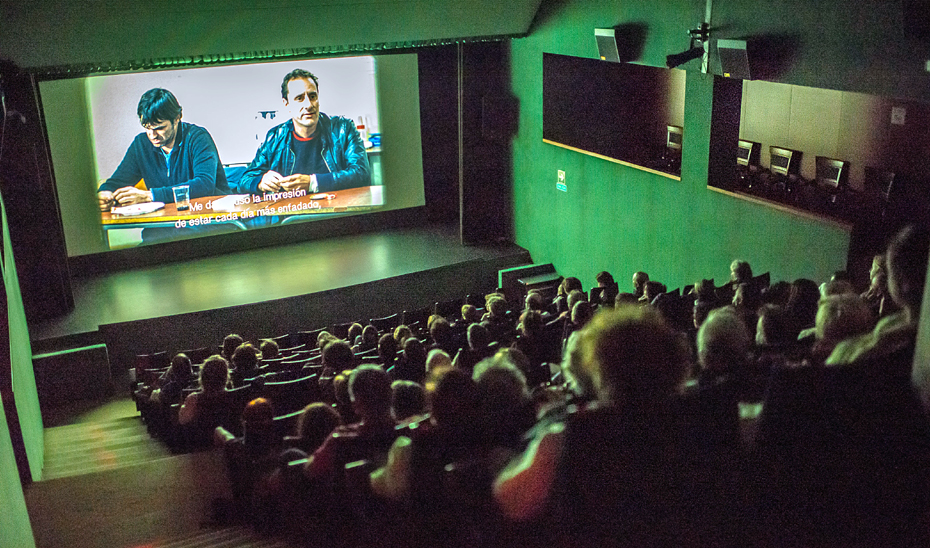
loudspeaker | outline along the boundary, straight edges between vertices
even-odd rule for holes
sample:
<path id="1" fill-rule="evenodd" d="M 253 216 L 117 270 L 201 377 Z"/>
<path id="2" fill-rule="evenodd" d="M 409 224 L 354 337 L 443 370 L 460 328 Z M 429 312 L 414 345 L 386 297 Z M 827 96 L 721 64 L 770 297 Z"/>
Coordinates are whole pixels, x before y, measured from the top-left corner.
<path id="1" fill-rule="evenodd" d="M 748 80 L 752 79 L 750 71 L 747 49 L 747 42 L 742 40 L 725 40 L 721 39 L 717 41 L 717 46 L 721 67 L 723 77 Z"/>
<path id="2" fill-rule="evenodd" d="M 595 28 L 594 30 L 598 51 L 599 58 L 605 61 L 616 62 L 620 62 L 619 53 L 616 40 L 615 29 L 611 28 Z"/>

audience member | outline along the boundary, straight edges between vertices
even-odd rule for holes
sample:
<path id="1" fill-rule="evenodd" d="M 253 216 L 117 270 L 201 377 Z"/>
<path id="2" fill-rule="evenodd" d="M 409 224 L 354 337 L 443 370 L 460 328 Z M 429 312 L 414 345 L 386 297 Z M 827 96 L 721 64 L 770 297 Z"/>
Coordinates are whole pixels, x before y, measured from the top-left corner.
<path id="1" fill-rule="evenodd" d="M 347 332 L 346 341 L 351 346 L 355 346 L 359 344 L 359 339 L 362 335 L 363 327 L 360 323 L 356 322 L 350 325 Z"/>
<path id="2" fill-rule="evenodd" d="M 339 481 L 337 476 L 344 468 L 345 464 L 358 460 L 367 459 L 382 463 L 390 446 L 396 438 L 395 422 L 391 414 L 392 391 L 390 377 L 379 366 L 363 365 L 355 369 L 349 379 L 349 391 L 351 402 L 360 420 L 355 423 L 338 427 L 324 442 L 307 461 L 304 472 L 307 477 L 314 480 Z"/>
<path id="3" fill-rule="evenodd" d="M 293 449 L 299 450 L 302 454 L 291 454 L 283 459 L 286 461 L 295 460 L 305 457 L 318 449 L 335 428 L 343 424 L 339 413 L 332 406 L 322 402 L 315 402 L 305 406 L 297 422 L 295 436 L 291 437 L 285 437 L 284 442 Z"/>
<path id="4" fill-rule="evenodd" d="M 534 424 L 535 414 L 525 376 L 515 361 L 525 357 L 518 351 L 511 349 L 504 349 L 476 365 L 472 375 L 477 384 L 481 402 L 481 428 L 488 446 L 507 456 L 523 447 L 522 436 Z"/>
<path id="5" fill-rule="evenodd" d="M 356 353 L 372 351 L 377 348 L 379 339 L 378 329 L 372 325 L 368 325 L 363 328 L 358 341 L 355 346 L 354 350 Z"/>
<path id="6" fill-rule="evenodd" d="M 763 304 L 771 304 L 787 308 L 791 294 L 792 285 L 785 281 L 778 281 L 761 290 L 761 297 Z"/>
<path id="7" fill-rule="evenodd" d="M 398 348 L 398 344 L 392 333 L 383 334 L 378 341 L 378 354 L 383 367 L 386 371 L 394 367 L 397 359 Z"/>
<path id="8" fill-rule="evenodd" d="M 761 400 L 766 375 L 752 376 L 750 366 L 751 338 L 741 317 L 731 308 L 719 308 L 712 311 L 697 333 L 697 353 L 700 370 L 694 383 L 689 385 L 685 400 L 690 407 L 688 415 L 693 420 L 692 427 L 700 433 L 692 439 L 706 451 L 713 451 L 723 449 L 736 450 L 739 440 L 739 401 L 742 395 L 746 399 Z"/>
<path id="9" fill-rule="evenodd" d="M 340 372 L 333 379 L 333 389 L 335 402 L 334 407 L 341 419 L 341 423 L 346 424 L 350 424 L 356 422 L 358 418 L 355 413 L 354 408 L 350 400 L 348 383 L 352 370 L 348 369 Z"/>
<path id="10" fill-rule="evenodd" d="M 816 341 L 812 348 L 811 363 L 820 366 L 832 352 L 838 343 L 845 339 L 863 334 L 870 331 L 876 323 L 866 302 L 854 293 L 847 292 L 839 294 L 831 294 L 821 298 L 815 325 L 815 333 Z"/>
<path id="11" fill-rule="evenodd" d="M 530 371 L 526 372 L 528 385 L 534 387 L 549 380 L 547 371 L 542 369 L 543 364 L 550 361 L 557 361 L 560 351 L 558 341 L 553 337 L 546 337 L 544 323 L 539 312 L 532 310 L 526 310 L 523 314 L 518 328 L 519 336 L 511 346 L 519 350 L 528 358 L 530 365 Z"/>
<path id="12" fill-rule="evenodd" d="M 820 297 L 819 289 L 816 283 L 810 279 L 798 279 L 793 282 L 787 308 L 792 317 L 799 332 L 805 329 L 812 328 L 814 325 Z"/>
<path id="13" fill-rule="evenodd" d="M 491 350 L 489 346 L 491 342 L 490 335 L 485 327 L 480 324 L 473 324 L 468 327 L 467 335 L 468 347 L 460 350 L 456 355 L 453 361 L 454 367 L 462 370 L 470 375 L 477 363 L 486 358 L 491 354 Z"/>
<path id="14" fill-rule="evenodd" d="M 412 418 L 422 415 L 427 412 L 426 399 L 426 392 L 423 385 L 410 381 L 404 380 L 397 380 L 392 383 L 392 413 L 395 421 L 402 423 Z"/>
<path id="15" fill-rule="evenodd" d="M 404 341 L 403 348 L 403 355 L 399 363 L 396 364 L 392 375 L 394 380 L 407 380 L 422 384 L 425 382 L 426 374 L 426 363 L 427 353 L 425 348 L 421 342 L 415 337 L 411 336 Z"/>
<path id="16" fill-rule="evenodd" d="M 232 488 L 234 507 L 239 518 L 255 519 L 258 526 L 265 517 L 263 510 L 268 506 L 263 499 L 267 498 L 267 493 L 261 484 L 277 468 L 279 455 L 282 448 L 282 437 L 273 424 L 274 411 L 270 402 L 264 398 L 256 398 L 247 404 L 242 414 L 243 437 L 237 437 L 221 426 L 217 427 L 214 436 L 216 443 L 223 447 L 229 480 Z"/>
<path id="17" fill-rule="evenodd" d="M 260 351 L 262 360 L 265 360 L 277 358 L 279 355 L 279 346 L 277 342 L 271 339 L 263 339 L 260 345 Z"/>
<path id="18" fill-rule="evenodd" d="M 575 277 L 567 277 L 562 280 L 557 291 L 557 295 L 553 302 L 556 310 L 556 314 L 562 314 L 569 311 L 568 302 L 568 296 L 573 291 L 583 291 L 582 285 L 579 279 Z"/>
<path id="19" fill-rule="evenodd" d="M 178 420 L 181 425 L 190 425 L 190 442 L 196 446 L 204 444 L 208 442 L 216 426 L 232 427 L 228 423 L 230 402 L 227 394 L 227 386 L 229 382 L 229 374 L 227 361 L 220 356 L 215 355 L 206 359 L 201 367 L 199 376 L 200 390 L 190 394 L 186 397 L 178 413 Z"/>
<path id="20" fill-rule="evenodd" d="M 899 232 L 889 245 L 886 255 L 889 292 L 892 299 L 901 310 L 880 320 L 870 333 L 839 343 L 825 362 L 829 365 L 847 364 L 862 360 L 872 360 L 899 354 L 898 364 L 904 373 L 910 376 L 911 364 L 927 267 L 928 248 L 930 248 L 930 236 L 926 230 L 909 226 Z"/>
<path id="21" fill-rule="evenodd" d="M 233 386 L 238 387 L 242 386 L 259 375 L 258 362 L 258 352 L 254 346 L 249 343 L 246 343 L 239 346 L 233 353 L 231 361 L 232 368 L 231 375 Z"/>
<path id="22" fill-rule="evenodd" d="M 353 369 L 355 365 L 355 356 L 350 346 L 344 341 L 336 339 L 326 345 L 323 349 L 321 358 L 323 366 L 318 380 L 324 402 L 335 403 L 335 395 L 333 383 L 335 375 L 339 372 Z"/>
<path id="23" fill-rule="evenodd" d="M 644 272 L 640 271 L 634 273 L 632 277 L 633 294 L 637 297 L 638 300 L 642 299 L 645 291 L 645 284 L 650 280 L 648 274 Z"/>
<path id="24" fill-rule="evenodd" d="M 187 387 L 193 380 L 193 375 L 191 362 L 187 355 L 183 353 L 179 353 L 172 359 L 170 368 L 157 380 L 158 387 L 152 391 L 149 398 L 151 402 L 169 405 L 180 402 L 183 389 Z"/>
<path id="25" fill-rule="evenodd" d="M 576 546 L 580 538 L 589 546 L 681 546 L 701 544 L 695 526 L 713 527 L 713 522 L 701 523 L 708 505 L 716 509 L 716 501 L 700 498 L 689 478 L 682 453 L 687 450 L 678 442 L 674 420 L 675 397 L 687 370 L 679 337 L 662 322 L 660 315 L 648 307 L 624 307 L 598 315 L 580 335 L 584 367 L 591 369 L 601 405 L 572 415 L 565 422 L 555 423 L 533 440 L 525 453 L 499 475 L 494 486 L 495 497 L 505 515 L 518 521 L 537 518 L 531 532 L 537 546 Z"/>
<path id="26" fill-rule="evenodd" d="M 490 336 L 493 341 L 502 342 L 509 342 L 514 333 L 514 325 L 512 320 L 507 316 L 508 306 L 507 301 L 502 298 L 493 298 L 488 301 L 488 311 L 483 318 L 482 325 L 487 329 Z"/>
<path id="27" fill-rule="evenodd" d="M 413 332 L 410 327 L 405 325 L 401 325 L 396 327 L 393 333 L 394 338 L 398 345 L 398 348 L 403 348 L 405 341 L 409 338 L 413 337 Z"/>
<path id="28" fill-rule="evenodd" d="M 668 290 L 666 285 L 656 281 L 650 280 L 645 283 L 643 294 L 639 301 L 645 304 L 652 304 L 656 297 L 661 294 L 665 293 Z"/>
<path id="29" fill-rule="evenodd" d="M 619 291 L 618 285 L 614 280 L 613 276 L 609 272 L 603 271 L 597 274 L 595 278 L 597 285 L 591 292 L 591 305 L 613 307 L 615 298 Z"/>
<path id="30" fill-rule="evenodd" d="M 225 337 L 223 342 L 221 356 L 230 362 L 235 351 L 244 341 L 242 337 L 237 334 L 230 334 Z"/>
<path id="31" fill-rule="evenodd" d="M 730 266 L 730 281 L 735 284 L 748 283 L 752 283 L 753 273 L 751 267 L 747 261 L 737 259 L 732 262 Z"/>
<path id="32" fill-rule="evenodd" d="M 450 355 L 454 355 L 458 351 L 460 347 L 456 345 L 453 335 L 452 327 L 446 319 L 438 315 L 430 326 L 430 336 L 433 342 L 429 347 L 430 350 L 439 349 Z"/>
<path id="33" fill-rule="evenodd" d="M 456 498 L 448 496 L 447 467 L 457 463 L 474 462 L 482 456 L 481 440 L 477 428 L 478 393 L 474 382 L 463 371 L 447 369 L 437 380 L 435 388 L 429 392 L 431 412 L 430 419 L 411 432 L 409 436 L 399 436 L 390 449 L 386 465 L 373 472 L 370 477 L 372 489 L 378 496 L 396 501 L 404 501 L 410 509 L 408 516 L 412 521 L 411 528 L 418 540 L 412 544 L 419 546 L 455 545 L 456 540 L 462 538 L 462 521 L 456 518 L 467 510 L 459 507 Z M 461 487 L 482 492 L 481 486 L 471 485 Z M 487 496 L 490 490 L 488 484 L 483 490 Z"/>

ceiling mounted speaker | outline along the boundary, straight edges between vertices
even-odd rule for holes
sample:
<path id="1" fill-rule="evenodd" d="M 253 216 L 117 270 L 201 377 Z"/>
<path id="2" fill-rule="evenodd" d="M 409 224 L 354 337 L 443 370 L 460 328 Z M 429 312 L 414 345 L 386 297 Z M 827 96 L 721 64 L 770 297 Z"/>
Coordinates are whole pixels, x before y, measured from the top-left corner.
<path id="1" fill-rule="evenodd" d="M 722 74 L 725 77 L 738 79 L 751 80 L 751 75 L 747 50 L 747 42 L 743 40 L 725 40 L 721 39 L 717 41 L 717 47 L 721 66 Z"/>
<path id="2" fill-rule="evenodd" d="M 594 29 L 599 58 L 605 61 L 616 62 L 620 62 L 619 53 L 615 33 L 615 29 L 611 28 L 598 28 Z"/>

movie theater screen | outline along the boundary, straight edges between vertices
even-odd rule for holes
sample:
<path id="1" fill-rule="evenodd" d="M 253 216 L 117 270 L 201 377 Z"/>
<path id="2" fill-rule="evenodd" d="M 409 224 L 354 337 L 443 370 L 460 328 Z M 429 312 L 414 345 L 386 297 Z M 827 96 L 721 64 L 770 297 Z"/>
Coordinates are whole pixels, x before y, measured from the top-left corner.
<path id="1" fill-rule="evenodd" d="M 174 240 L 287 225 L 314 220 L 420 206 L 424 203 L 416 54 L 346 57 L 119 74 L 41 81 L 39 86 L 69 257 Z M 317 190 L 291 185 L 258 189 L 261 169 L 249 169 L 270 130 L 292 119 L 295 111 L 281 99 L 282 78 L 297 67 L 318 77 L 320 120 L 344 118 L 332 124 L 321 142 L 323 162 L 316 162 L 316 173 L 333 172 L 332 177 L 319 177 Z M 162 167 L 158 137 L 148 138 L 137 114 L 138 102 L 147 89 L 169 89 L 182 109 L 181 121 L 205 129 L 214 143 L 229 190 L 216 184 L 219 174 L 204 175 L 195 172 L 204 153 L 204 133 L 194 139 L 195 129 L 188 130 L 171 152 L 179 155 L 166 161 L 161 181 L 108 181 L 120 165 L 134 140 L 147 167 Z M 275 162 L 283 177 L 289 174 L 294 158 L 278 150 L 264 165 Z M 171 180 L 168 165 L 180 174 L 186 159 L 197 178 L 188 185 L 180 175 Z M 102 204 L 98 190 L 122 188 Z M 134 168 L 119 173 L 138 173 Z"/>

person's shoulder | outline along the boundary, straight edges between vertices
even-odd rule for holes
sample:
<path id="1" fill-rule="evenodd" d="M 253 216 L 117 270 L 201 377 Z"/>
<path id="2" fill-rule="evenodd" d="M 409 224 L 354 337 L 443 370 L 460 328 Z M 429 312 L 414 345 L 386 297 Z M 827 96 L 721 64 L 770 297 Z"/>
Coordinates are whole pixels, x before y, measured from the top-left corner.
<path id="1" fill-rule="evenodd" d="M 278 139 L 287 135 L 293 126 L 292 120 L 288 119 L 288 120 L 270 128 L 266 134 L 266 142 Z"/>
<path id="2" fill-rule="evenodd" d="M 208 130 L 201 126 L 187 122 L 181 122 L 182 130 L 186 136 L 193 137 L 204 137 L 204 136 L 212 138 Z"/>

